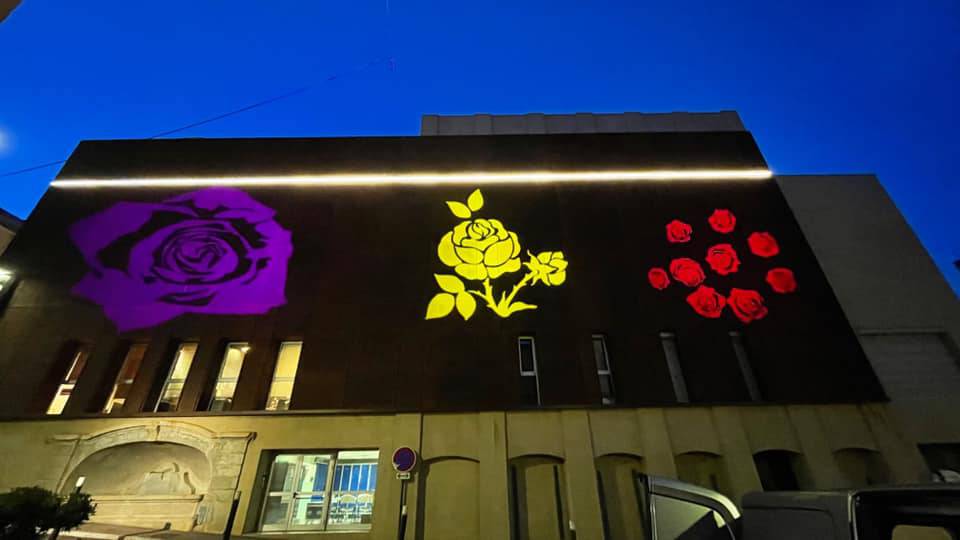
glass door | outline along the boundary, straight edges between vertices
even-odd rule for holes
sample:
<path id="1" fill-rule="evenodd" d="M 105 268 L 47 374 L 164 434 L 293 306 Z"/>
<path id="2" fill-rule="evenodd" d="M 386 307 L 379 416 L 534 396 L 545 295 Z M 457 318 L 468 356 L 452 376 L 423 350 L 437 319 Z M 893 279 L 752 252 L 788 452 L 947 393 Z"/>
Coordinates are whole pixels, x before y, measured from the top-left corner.
<path id="1" fill-rule="evenodd" d="M 325 494 L 329 492 L 331 456 L 323 454 L 312 454 L 302 455 L 282 454 L 275 457 L 271 470 L 261 523 L 261 530 L 266 531 L 322 530 L 328 508 Z"/>

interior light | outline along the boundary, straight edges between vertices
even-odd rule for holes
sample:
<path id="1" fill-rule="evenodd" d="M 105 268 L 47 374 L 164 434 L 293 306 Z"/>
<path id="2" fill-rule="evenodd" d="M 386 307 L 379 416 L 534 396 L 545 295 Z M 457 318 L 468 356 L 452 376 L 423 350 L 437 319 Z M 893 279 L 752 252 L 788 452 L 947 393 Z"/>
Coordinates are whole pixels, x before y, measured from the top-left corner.
<path id="1" fill-rule="evenodd" d="M 595 171 L 474 172 L 442 173 L 333 174 L 270 176 L 184 177 L 145 177 L 120 179 L 92 178 L 60 179 L 52 182 L 51 186 L 65 189 L 84 188 L 234 186 L 348 186 L 383 185 L 486 184 L 525 183 L 607 182 L 694 180 L 760 180 L 772 178 L 772 171 L 761 168 L 746 169 L 673 169 L 651 170 Z"/>

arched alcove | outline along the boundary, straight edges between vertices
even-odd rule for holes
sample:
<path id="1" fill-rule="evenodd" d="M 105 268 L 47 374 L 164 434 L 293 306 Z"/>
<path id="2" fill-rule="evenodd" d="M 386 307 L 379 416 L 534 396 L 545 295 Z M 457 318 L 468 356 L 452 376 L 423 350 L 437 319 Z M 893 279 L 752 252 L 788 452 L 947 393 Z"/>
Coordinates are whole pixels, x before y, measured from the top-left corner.
<path id="1" fill-rule="evenodd" d="M 108 448 L 95 452 L 82 461 L 68 478 L 66 486 L 73 486 L 80 475 L 85 478 L 84 491 L 94 496 L 113 495 L 196 495 L 205 493 L 210 482 L 211 467 L 206 455 L 194 448 L 180 444 L 159 442 L 151 443 L 144 442 L 127 444 Z"/>
<path id="2" fill-rule="evenodd" d="M 639 476 L 644 473 L 644 464 L 641 457 L 629 454 L 608 454 L 596 458 L 597 480 L 601 506 L 601 514 L 606 537 L 619 540 L 642 540 L 646 538 L 646 524 L 644 520 L 642 496 L 640 493 Z"/>
<path id="3" fill-rule="evenodd" d="M 527 455 L 514 458 L 508 462 L 509 472 L 509 491 L 512 540 L 559 540 L 564 538 L 569 516 L 567 508 L 564 466 L 564 461 L 553 456 L 539 455 Z"/>
<path id="4" fill-rule="evenodd" d="M 461 457 L 444 457 L 427 460 L 418 474 L 418 515 L 417 540 L 478 540 L 483 537 L 481 533 L 482 527 L 478 520 L 478 489 L 479 461 Z"/>
<path id="5" fill-rule="evenodd" d="M 727 495 L 731 495 L 730 483 L 723 457 L 717 454 L 706 452 L 687 452 L 675 456 L 675 463 L 677 468 L 678 478 L 682 481 L 702 486 Z"/>
<path id="6" fill-rule="evenodd" d="M 75 446 L 66 472 L 59 484 L 62 491 L 72 490 L 79 476 L 85 477 L 84 490 L 93 496 L 98 510 L 91 521 L 158 528 L 168 523 L 175 530 L 221 531 L 225 521 L 233 491 L 236 487 L 251 433 L 218 434 L 200 426 L 182 422 L 160 421 L 134 425 L 78 436 L 58 436 L 56 440 L 71 440 Z"/>
<path id="7" fill-rule="evenodd" d="M 880 452 L 864 448 L 844 448 L 834 452 L 834 457 L 841 474 L 843 485 L 836 487 L 852 487 L 856 488 L 889 483 L 890 479 L 889 467 Z"/>

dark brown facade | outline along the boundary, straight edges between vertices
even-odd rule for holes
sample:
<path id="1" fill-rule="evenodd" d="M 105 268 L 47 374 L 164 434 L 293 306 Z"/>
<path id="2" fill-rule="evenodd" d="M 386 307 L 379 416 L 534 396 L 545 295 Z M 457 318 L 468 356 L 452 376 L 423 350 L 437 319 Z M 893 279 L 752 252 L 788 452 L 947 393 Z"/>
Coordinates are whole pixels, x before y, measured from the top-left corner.
<path id="1" fill-rule="evenodd" d="M 67 231 L 71 224 L 121 201 L 156 202 L 194 190 L 190 187 L 126 187 L 122 179 L 145 177 L 185 177 L 363 173 L 764 168 L 765 164 L 749 133 L 715 133 L 414 138 L 133 141 L 83 143 L 59 178 L 116 178 L 118 187 L 87 189 L 50 188 L 1 261 L 22 278 L 0 320 L 0 414 L 10 417 L 42 414 L 69 363 L 69 344 L 86 343 L 91 355 L 67 406 L 66 416 L 101 411 L 129 343 L 150 343 L 123 413 L 151 410 L 178 341 L 198 341 L 199 347 L 180 402 L 180 413 L 206 409 L 227 341 L 251 342 L 233 403 L 233 411 L 262 410 L 280 341 L 298 339 L 304 344 L 290 408 L 395 411 L 498 410 L 527 408 L 518 371 L 517 336 L 535 336 L 543 406 L 601 406 L 600 391 L 590 336 L 604 335 L 608 343 L 618 406 L 676 404 L 660 333 L 674 333 L 691 403 L 716 404 L 751 401 L 729 334 L 741 332 L 764 400 L 781 403 L 825 403 L 879 401 L 885 397 L 812 252 L 774 180 L 694 180 L 614 182 L 242 187 L 249 196 L 276 211 L 275 221 L 292 233 L 293 250 L 286 281 L 287 304 L 260 316 L 186 314 L 150 328 L 120 334 L 98 306 L 69 293 L 87 270 Z M 468 322 L 457 316 L 425 321 L 425 308 L 437 290 L 434 274 L 450 272 L 437 258 L 438 241 L 458 223 L 444 202 L 462 201 L 479 186 L 489 213 L 518 235 L 522 248 L 561 250 L 569 264 L 563 286 L 529 288 L 526 301 L 539 307 L 503 318 L 479 309 Z M 650 286 L 646 273 L 681 256 L 699 260 L 716 290 L 762 289 L 768 316 L 746 325 L 728 312 L 716 319 L 699 316 L 684 299 L 694 290 L 675 282 L 662 292 Z M 742 262 L 736 273 L 717 276 L 703 261 L 708 248 L 721 242 L 734 246 Z M 795 293 L 775 294 L 765 285 L 766 272 L 780 266 L 791 268 L 799 284 Z M 775 234 L 781 253 L 770 259 L 750 254 L 748 236 L 755 231 Z M 739 220 L 728 235 L 712 232 L 707 220 L 715 209 L 730 209 Z M 666 241 L 665 225 L 677 219 L 693 226 L 691 241 L 679 245 Z"/>

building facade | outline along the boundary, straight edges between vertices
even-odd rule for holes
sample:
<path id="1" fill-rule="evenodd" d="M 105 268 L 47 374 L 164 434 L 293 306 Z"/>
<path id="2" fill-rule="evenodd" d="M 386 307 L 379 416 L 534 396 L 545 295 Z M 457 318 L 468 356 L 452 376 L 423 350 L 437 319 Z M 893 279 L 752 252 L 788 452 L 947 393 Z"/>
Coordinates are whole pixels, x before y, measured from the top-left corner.
<path id="1" fill-rule="evenodd" d="M 0 490 L 31 483 L 69 491 L 80 476 L 98 503 L 97 521 L 213 532 L 223 530 L 234 497 L 239 497 L 234 533 L 345 535 L 358 538 L 396 538 L 402 498 L 408 509 L 404 533 L 417 538 L 641 538 L 636 474 L 673 476 L 738 497 L 752 490 L 838 487 L 927 480 L 931 451 L 949 464 L 959 428 L 949 417 L 924 434 L 904 424 L 927 405 L 908 404 L 908 379 L 892 350 L 921 343 L 913 361 L 925 364 L 932 334 L 953 354 L 955 304 L 938 297 L 927 324 L 900 324 L 909 337 L 873 343 L 869 315 L 883 316 L 858 297 L 841 264 L 827 262 L 843 237 L 820 239 L 822 222 L 802 216 L 812 183 L 772 176 L 756 144 L 734 115 L 577 115 L 567 117 L 424 117 L 424 134 L 450 136 L 308 139 L 102 141 L 81 143 L 0 262 L 18 278 L 0 317 Z M 415 448 L 421 460 L 410 480 L 398 480 L 390 456 L 400 445 Z M 949 362 L 938 358 L 928 375 L 949 373 Z"/>

